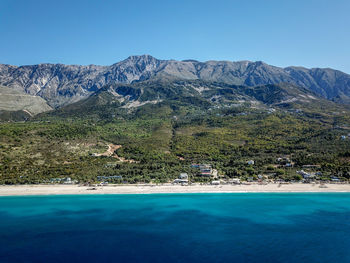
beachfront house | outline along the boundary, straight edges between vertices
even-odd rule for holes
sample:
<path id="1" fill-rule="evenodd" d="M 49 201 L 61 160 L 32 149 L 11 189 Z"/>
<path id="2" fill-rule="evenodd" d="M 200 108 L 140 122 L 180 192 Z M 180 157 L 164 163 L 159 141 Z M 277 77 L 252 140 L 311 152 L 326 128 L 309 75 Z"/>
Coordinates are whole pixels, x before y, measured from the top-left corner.
<path id="1" fill-rule="evenodd" d="M 194 168 L 199 169 L 199 174 L 202 176 L 206 177 L 210 177 L 212 176 L 217 177 L 218 173 L 216 169 L 212 169 L 212 168 L 210 164 L 191 164 L 191 168 Z"/>
<path id="2" fill-rule="evenodd" d="M 72 181 L 70 177 L 66 177 L 68 178 L 63 179 L 63 184 L 72 184 Z"/>
<path id="3" fill-rule="evenodd" d="M 173 184 L 180 184 L 185 185 L 183 184 L 188 184 L 188 174 L 186 173 L 180 173 L 179 177 L 173 181 Z"/>
<path id="4" fill-rule="evenodd" d="M 304 179 L 310 179 L 315 177 L 316 176 L 312 174 L 304 171 L 305 170 L 301 170 L 296 172 L 301 175 Z"/>
<path id="5" fill-rule="evenodd" d="M 207 164 L 201 164 L 199 167 L 200 171 L 200 175 L 204 176 L 209 177 L 212 175 L 212 170 L 211 165 Z"/>
<path id="6" fill-rule="evenodd" d="M 214 180 L 216 181 L 212 181 L 211 184 L 214 185 L 220 185 L 220 181 L 218 180 Z"/>

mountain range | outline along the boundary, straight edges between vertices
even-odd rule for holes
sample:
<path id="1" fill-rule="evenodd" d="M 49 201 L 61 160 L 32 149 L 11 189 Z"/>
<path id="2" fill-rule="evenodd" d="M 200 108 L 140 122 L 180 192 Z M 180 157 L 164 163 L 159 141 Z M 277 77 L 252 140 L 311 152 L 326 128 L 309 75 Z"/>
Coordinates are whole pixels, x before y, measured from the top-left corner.
<path id="1" fill-rule="evenodd" d="M 254 93 L 265 85 L 283 84 L 299 91 L 302 96 L 314 96 L 337 103 L 350 104 L 350 75 L 334 69 L 291 67 L 282 68 L 269 65 L 263 62 L 240 61 L 236 62 L 226 61 L 213 61 L 201 62 L 194 60 L 160 60 L 148 55 L 141 56 L 131 56 L 124 60 L 110 66 L 100 66 L 94 65 L 82 66 L 78 65 L 46 64 L 19 66 L 0 64 L 0 86 L 6 87 L 7 94 L 14 93 L 19 96 L 30 95 L 34 104 L 39 103 L 41 110 L 36 109 L 30 113 L 35 114 L 41 111 L 46 111 L 52 108 L 60 108 L 64 106 L 87 98 L 104 88 L 121 84 L 132 84 L 132 86 L 123 85 L 130 91 L 136 89 L 143 94 L 147 94 L 146 90 L 142 88 L 143 82 L 148 87 L 157 82 L 158 87 L 162 83 L 171 83 L 174 91 L 184 81 L 186 87 L 205 83 L 204 87 L 196 87 L 204 90 L 208 85 L 212 87 L 221 87 L 227 85 L 233 85 L 240 88 L 232 88 L 241 96 L 255 96 L 246 92 Z M 120 102 L 139 98 L 141 94 L 133 97 L 119 86 L 119 93 L 115 90 L 110 94 L 116 94 Z M 146 99 L 155 103 L 163 99 L 165 95 L 160 92 L 162 88 L 152 89 L 153 95 Z M 7 100 L 5 96 L 1 95 L 0 102 L 0 110 L 9 110 L 2 107 L 1 100 Z M 17 109 L 13 105 L 13 110 L 23 110 L 23 102 Z M 180 94 L 186 90 L 179 89 Z M 279 101 L 283 101 L 285 98 L 280 97 Z M 203 97 L 197 89 L 197 94 Z M 134 105 L 139 104 L 143 101 L 139 101 Z"/>

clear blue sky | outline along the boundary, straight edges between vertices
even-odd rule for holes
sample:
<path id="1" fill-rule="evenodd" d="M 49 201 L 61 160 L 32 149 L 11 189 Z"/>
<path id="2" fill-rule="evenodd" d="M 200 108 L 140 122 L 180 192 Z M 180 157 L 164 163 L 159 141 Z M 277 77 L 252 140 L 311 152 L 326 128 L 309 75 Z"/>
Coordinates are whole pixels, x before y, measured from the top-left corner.
<path id="1" fill-rule="evenodd" d="M 261 60 L 277 66 L 300 65 L 308 67 L 331 67 L 350 73 L 350 0 L 200 0 L 196 1 L 186 0 L 114 0 L 0 0 L 0 63 L 22 65 L 42 63 L 87 64 L 109 65 L 124 59 L 130 55 L 148 54 L 161 59 L 196 59 L 201 61 L 212 60 Z"/>

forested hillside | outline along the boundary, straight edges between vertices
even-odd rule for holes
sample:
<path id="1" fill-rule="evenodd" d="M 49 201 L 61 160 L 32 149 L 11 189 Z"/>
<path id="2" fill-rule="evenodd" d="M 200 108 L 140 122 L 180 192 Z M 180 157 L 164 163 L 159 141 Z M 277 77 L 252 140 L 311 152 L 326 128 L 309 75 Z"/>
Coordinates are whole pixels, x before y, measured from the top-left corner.
<path id="1" fill-rule="evenodd" d="M 213 179 L 201 176 L 196 168 L 191 168 L 192 163 L 203 163 L 212 165 L 222 179 L 237 178 L 244 180 L 256 180 L 262 177 L 274 180 L 282 179 L 287 181 L 303 179 L 297 172 L 302 169 L 318 174 L 317 179 L 328 180 L 335 176 L 341 180 L 350 180 L 350 115 L 347 109 L 300 88 L 288 85 L 267 85 L 248 89 L 244 87 L 219 83 L 196 81 L 174 82 L 149 82 L 141 84 L 107 86 L 85 99 L 57 110 L 40 114 L 24 122 L 4 122 L 0 124 L 0 183 L 10 184 L 21 183 L 48 183 L 69 177 L 80 182 L 98 182 L 98 176 L 119 176 L 111 181 L 116 183 L 163 182 L 170 182 L 182 172 L 188 172 L 191 181 L 208 181 Z M 116 151 L 108 154 L 109 146 Z M 247 164 L 252 159 L 255 164 Z M 280 158 L 288 161 L 280 162 Z"/>

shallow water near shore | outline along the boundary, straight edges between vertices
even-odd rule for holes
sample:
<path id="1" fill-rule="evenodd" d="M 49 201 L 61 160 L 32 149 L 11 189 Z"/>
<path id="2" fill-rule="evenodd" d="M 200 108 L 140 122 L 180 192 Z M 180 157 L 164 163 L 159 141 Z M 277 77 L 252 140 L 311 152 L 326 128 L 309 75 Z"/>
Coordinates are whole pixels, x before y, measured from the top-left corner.
<path id="1" fill-rule="evenodd" d="M 236 193 L 232 194 L 160 194 L 138 195 L 76 195 L 54 196 L 0 197 L 0 262 L 336 262 L 350 262 L 350 193 Z"/>

